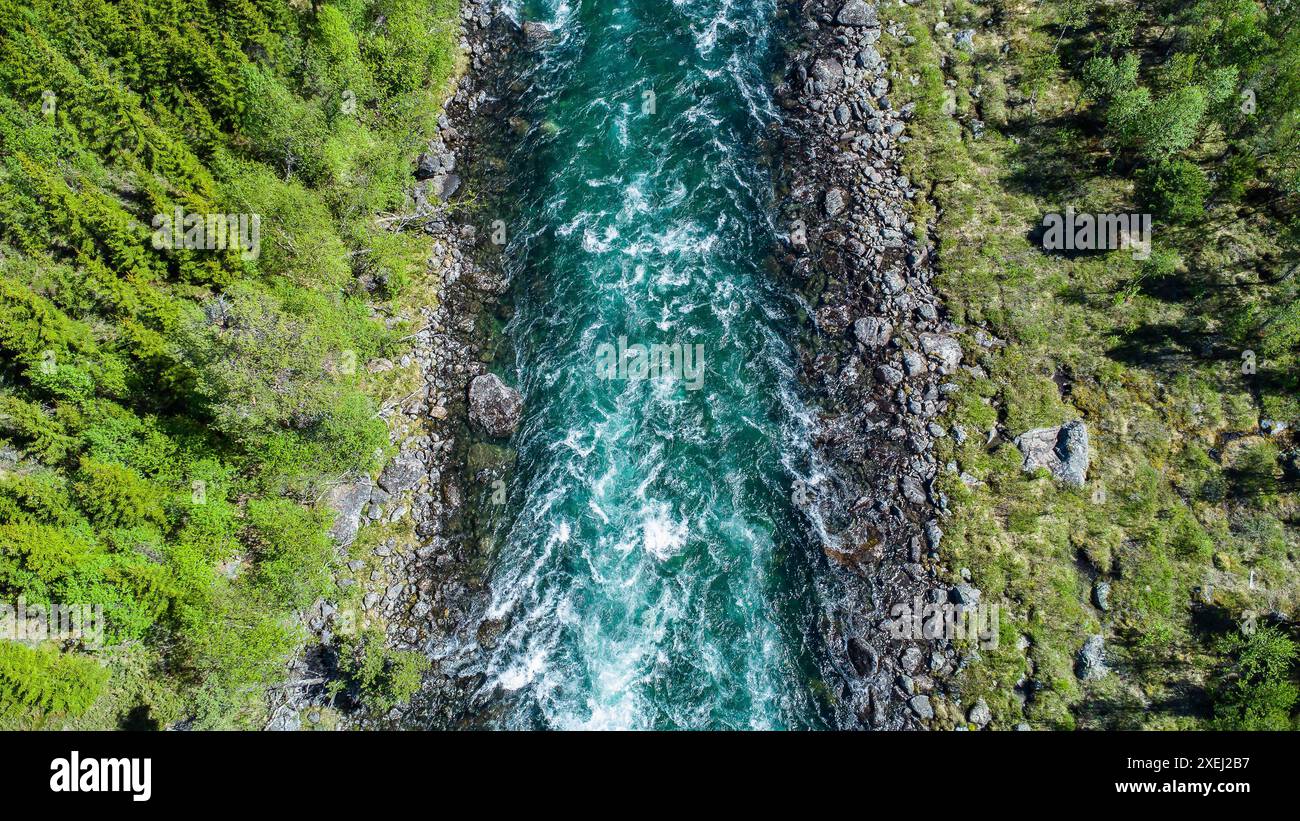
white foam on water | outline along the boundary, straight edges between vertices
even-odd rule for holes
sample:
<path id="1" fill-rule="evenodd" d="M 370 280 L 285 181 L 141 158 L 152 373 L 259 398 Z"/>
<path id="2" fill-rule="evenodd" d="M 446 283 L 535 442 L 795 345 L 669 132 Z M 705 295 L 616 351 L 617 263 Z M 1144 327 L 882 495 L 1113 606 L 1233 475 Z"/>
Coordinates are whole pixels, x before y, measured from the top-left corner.
<path id="1" fill-rule="evenodd" d="M 543 649 L 539 648 L 524 656 L 514 665 L 494 679 L 502 688 L 508 691 L 516 691 L 528 686 L 538 679 L 539 675 L 548 669 L 549 654 Z"/>
<path id="2" fill-rule="evenodd" d="M 617 228 L 611 225 L 606 227 L 597 236 L 597 231 L 589 228 L 584 230 L 582 245 L 583 249 L 589 253 L 606 253 L 613 247 L 613 243 L 620 236 Z"/>
<path id="3" fill-rule="evenodd" d="M 688 531 L 686 523 L 670 518 L 668 504 L 658 503 L 651 506 L 642 520 L 642 542 L 646 553 L 663 563 L 679 554 L 686 542 Z"/>
<path id="4" fill-rule="evenodd" d="M 588 508 L 600 519 L 603 524 L 609 524 L 611 520 L 609 517 L 597 502 L 595 498 L 588 499 Z"/>

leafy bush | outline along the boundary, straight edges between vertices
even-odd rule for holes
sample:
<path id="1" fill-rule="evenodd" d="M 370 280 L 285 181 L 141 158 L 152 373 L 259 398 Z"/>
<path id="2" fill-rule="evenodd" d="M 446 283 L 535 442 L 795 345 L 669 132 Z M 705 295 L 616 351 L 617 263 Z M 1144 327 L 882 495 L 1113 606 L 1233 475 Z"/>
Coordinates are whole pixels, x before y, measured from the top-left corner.
<path id="1" fill-rule="evenodd" d="M 1222 651 L 1233 658 L 1220 683 L 1215 705 L 1215 723 L 1221 729 L 1248 730 L 1285 730 L 1294 728 L 1291 713 L 1300 692 L 1289 676 L 1298 651 L 1296 643 L 1276 627 L 1265 626 L 1257 629 L 1249 636 L 1234 635 L 1223 642 Z"/>
<path id="2" fill-rule="evenodd" d="M 0 718 L 11 717 L 18 713 L 33 710 L 39 713 L 65 713 L 76 716 L 87 710 L 100 694 L 108 677 L 108 671 L 92 659 L 60 653 L 51 643 L 31 648 L 11 641 L 0 640 Z"/>
<path id="3" fill-rule="evenodd" d="M 430 661 L 420 653 L 412 651 L 396 651 L 386 647 L 383 634 L 375 629 L 368 629 L 353 637 L 345 637 L 340 643 L 339 665 L 364 706 L 376 713 L 385 713 L 407 700 L 418 691 L 424 673 L 430 667 Z"/>
<path id="4" fill-rule="evenodd" d="M 1193 163 L 1183 160 L 1172 160 L 1155 165 L 1143 170 L 1137 177 L 1139 204 L 1145 210 L 1170 223 L 1184 224 L 1194 222 L 1203 216 L 1206 199 L 1209 195 L 1211 186 L 1204 172 Z"/>

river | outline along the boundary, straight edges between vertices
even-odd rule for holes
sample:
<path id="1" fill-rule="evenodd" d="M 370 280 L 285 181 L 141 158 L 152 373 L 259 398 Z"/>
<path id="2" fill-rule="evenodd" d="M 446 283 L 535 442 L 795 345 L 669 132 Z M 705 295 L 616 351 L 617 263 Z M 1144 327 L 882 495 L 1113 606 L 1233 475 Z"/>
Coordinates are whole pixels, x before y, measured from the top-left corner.
<path id="1" fill-rule="evenodd" d="M 523 116 L 532 126 L 508 165 L 515 215 L 505 256 L 514 287 L 515 316 L 505 330 L 511 352 L 508 367 L 527 399 L 511 511 L 499 519 L 489 615 L 509 624 L 488 662 L 487 686 L 509 696 L 501 726 L 572 728 L 807 728 L 825 723 L 815 693 L 817 668 L 810 567 L 789 497 L 792 478 L 809 463 L 808 416 L 795 387 L 792 306 L 765 263 L 773 242 L 770 177 L 761 160 L 762 137 L 775 115 L 767 92 L 774 4 L 763 0 L 588 0 L 530 5 L 520 12 L 554 30 L 530 77 Z"/>

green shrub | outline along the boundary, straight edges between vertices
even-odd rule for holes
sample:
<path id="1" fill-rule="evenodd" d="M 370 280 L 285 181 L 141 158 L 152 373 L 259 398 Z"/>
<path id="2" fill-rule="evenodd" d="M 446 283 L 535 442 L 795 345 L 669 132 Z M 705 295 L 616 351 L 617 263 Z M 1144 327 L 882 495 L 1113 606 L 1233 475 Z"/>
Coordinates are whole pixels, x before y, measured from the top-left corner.
<path id="1" fill-rule="evenodd" d="M 306 608 L 328 591 L 331 580 L 333 545 L 324 532 L 323 522 L 319 516 L 290 501 L 276 499 L 251 501 L 248 506 L 247 519 L 251 534 L 248 541 L 256 553 L 256 582 L 268 592 L 273 599 L 292 609 Z"/>
<path id="2" fill-rule="evenodd" d="M 99 696 L 108 678 L 108 671 L 93 659 L 60 653 L 51 643 L 32 648 L 7 640 L 0 640 L 0 720 L 24 711 L 35 710 L 41 713 L 65 713 L 76 716 L 87 710 Z"/>
<path id="3" fill-rule="evenodd" d="M 424 674 L 430 666 L 430 661 L 420 653 L 409 651 L 396 651 L 386 647 L 382 631 L 372 627 L 353 637 L 345 637 L 340 642 L 339 664 L 342 671 L 356 690 L 363 705 L 376 713 L 382 714 L 405 702 L 418 691 Z"/>
<path id="4" fill-rule="evenodd" d="M 301 636 L 295 611 L 328 592 L 332 557 L 323 516 L 304 502 L 341 473 L 374 471 L 387 451 L 388 433 L 373 401 L 359 391 L 366 361 L 390 353 L 404 330 L 387 328 L 379 317 L 411 312 L 406 305 L 376 305 L 399 297 L 425 269 L 430 237 L 390 235 L 374 216 L 404 207 L 412 162 L 428 133 L 457 56 L 458 5 L 452 0 L 347 0 L 314 4 L 195 2 L 183 10 L 158 0 L 0 0 L 0 454 L 0 594 L 104 606 L 112 665 L 149 658 L 149 669 L 113 670 L 114 693 L 83 720 L 131 712 L 130 698 L 157 704 L 163 721 L 189 717 L 202 726 L 258 726 L 264 686 L 277 680 Z M 258 254 L 154 246 L 155 216 L 182 214 L 256 214 L 261 217 Z M 32 697 L 14 721 L 36 724 L 65 701 Z M 53 114 L 41 112 L 50 90 Z"/>
<path id="5" fill-rule="evenodd" d="M 1233 657 L 1224 673 L 1216 695 L 1215 723 L 1219 729 L 1247 730 L 1285 730 L 1294 728 L 1291 713 L 1300 694 L 1290 675 L 1297 656 L 1297 644 L 1277 628 L 1264 626 L 1248 636 L 1234 635 L 1224 641 L 1221 648 L 1223 653 Z"/>
<path id="6" fill-rule="evenodd" d="M 1204 172 L 1195 164 L 1182 160 L 1173 160 L 1155 165 L 1139 173 L 1137 181 L 1140 205 L 1155 216 L 1171 223 L 1184 224 L 1199 220 L 1204 214 L 1205 201 L 1210 192 L 1210 184 Z"/>
<path id="7" fill-rule="evenodd" d="M 99 461 L 89 457 L 82 457 L 73 487 L 81 506 L 97 524 L 106 526 L 127 527 L 147 523 L 166 525 L 162 491 L 127 467 Z"/>

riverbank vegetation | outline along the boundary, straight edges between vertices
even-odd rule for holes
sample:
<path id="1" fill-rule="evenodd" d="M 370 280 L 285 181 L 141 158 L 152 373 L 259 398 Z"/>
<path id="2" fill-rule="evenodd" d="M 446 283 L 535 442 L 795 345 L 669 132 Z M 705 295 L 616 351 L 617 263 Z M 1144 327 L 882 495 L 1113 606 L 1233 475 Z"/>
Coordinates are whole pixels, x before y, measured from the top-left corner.
<path id="1" fill-rule="evenodd" d="M 298 614 L 332 589 L 335 554 L 320 497 L 346 475 L 377 471 L 387 454 L 388 436 L 375 399 L 383 387 L 364 364 L 396 350 L 408 328 L 391 317 L 424 271 L 427 238 L 388 231 L 381 216 L 403 206 L 412 166 L 455 68 L 458 8 L 455 0 L 342 0 L 334 2 L 123 0 L 0 0 L 0 601 L 102 605 L 106 626 L 102 646 L 84 639 L 28 644 L 0 639 L 0 727 L 260 726 L 267 694 L 304 637 Z M 362 671 L 368 697 L 383 702 L 378 682 L 412 676 L 371 652 Z"/>
<path id="2" fill-rule="evenodd" d="M 892 68 L 891 94 L 917 105 L 905 170 L 929 194 L 918 224 L 936 246 L 947 308 L 963 329 L 968 370 L 951 422 L 966 432 L 964 443 L 949 437 L 940 455 L 954 512 L 945 525 L 944 559 L 954 573 L 966 567 L 987 600 L 1003 602 L 1004 641 L 972 662 L 959 681 L 964 704 L 986 699 L 999 727 L 1288 728 L 1296 723 L 1296 620 L 1300 605 L 1297 425 L 1300 408 L 1300 6 L 1250 0 L 981 2 L 929 0 L 881 10 L 901 36 L 884 38 Z M 1043 251 L 1042 217 L 1069 208 L 1088 214 L 1153 213 L 1152 253 Z M 1073 488 L 1022 471 L 1014 436 L 1079 418 L 1087 422 L 1092 460 L 1086 487 Z M 1108 674 L 1082 676 L 1078 657 L 1087 636 L 1104 636 Z"/>

